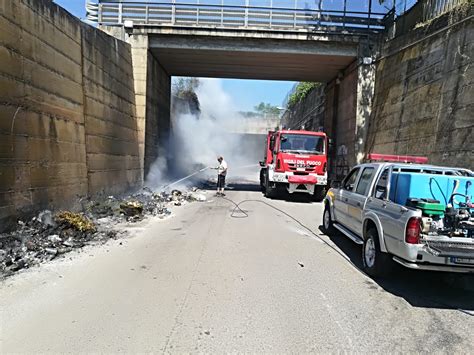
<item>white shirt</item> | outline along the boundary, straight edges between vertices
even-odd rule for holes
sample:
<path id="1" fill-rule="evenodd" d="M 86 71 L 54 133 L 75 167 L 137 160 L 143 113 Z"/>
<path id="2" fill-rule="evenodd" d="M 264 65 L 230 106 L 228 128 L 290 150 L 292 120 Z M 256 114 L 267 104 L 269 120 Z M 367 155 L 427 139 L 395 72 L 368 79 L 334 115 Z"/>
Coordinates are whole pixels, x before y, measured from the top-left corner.
<path id="1" fill-rule="evenodd" d="M 221 175 L 225 176 L 227 172 L 227 168 L 228 168 L 227 164 L 224 159 L 223 161 L 222 159 L 222 163 L 221 161 L 218 167 L 218 174 Z"/>

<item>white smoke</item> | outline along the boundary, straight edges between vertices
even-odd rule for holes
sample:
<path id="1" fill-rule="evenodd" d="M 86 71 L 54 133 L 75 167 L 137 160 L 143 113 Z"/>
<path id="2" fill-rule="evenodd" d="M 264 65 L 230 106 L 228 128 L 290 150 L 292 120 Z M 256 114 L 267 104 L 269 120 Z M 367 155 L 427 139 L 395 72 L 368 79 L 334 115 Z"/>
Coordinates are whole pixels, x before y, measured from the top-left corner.
<path id="1" fill-rule="evenodd" d="M 231 96 L 223 89 L 221 79 L 200 79 L 200 84 L 196 91 L 200 104 L 201 113 L 197 115 L 186 113 L 172 117 L 172 136 L 166 156 L 172 158 L 167 160 L 162 153 L 152 166 L 147 177 L 147 185 L 155 188 L 163 185 L 173 180 L 194 172 L 205 166 L 217 166 L 217 157 L 222 155 L 229 165 L 229 176 L 235 177 L 239 176 L 254 180 L 258 179 L 258 160 L 262 158 L 264 150 L 264 141 L 262 136 L 261 143 L 256 146 L 255 142 L 249 142 L 248 137 L 234 133 L 239 130 L 235 129 L 244 123 L 244 118 L 239 114 Z M 207 174 L 216 174 L 212 170 Z"/>

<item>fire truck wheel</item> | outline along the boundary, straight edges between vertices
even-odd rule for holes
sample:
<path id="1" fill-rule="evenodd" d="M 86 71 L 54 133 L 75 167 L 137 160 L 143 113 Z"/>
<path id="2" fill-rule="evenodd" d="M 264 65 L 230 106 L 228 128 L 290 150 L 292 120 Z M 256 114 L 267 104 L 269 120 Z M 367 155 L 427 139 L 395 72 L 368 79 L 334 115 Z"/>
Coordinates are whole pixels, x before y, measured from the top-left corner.
<path id="1" fill-rule="evenodd" d="M 271 187 L 267 179 L 265 189 L 265 197 L 270 198 L 276 198 L 277 193 L 277 189 L 275 185 L 275 187 Z"/>
<path id="2" fill-rule="evenodd" d="M 315 186 L 314 191 L 312 196 L 313 200 L 319 202 L 323 201 L 326 194 L 326 191 L 325 186 Z"/>
<path id="3" fill-rule="evenodd" d="M 260 186 L 263 193 L 265 193 L 266 189 L 265 184 L 265 178 L 266 180 L 265 174 L 266 176 L 265 171 L 265 169 L 261 169 L 260 174 Z"/>

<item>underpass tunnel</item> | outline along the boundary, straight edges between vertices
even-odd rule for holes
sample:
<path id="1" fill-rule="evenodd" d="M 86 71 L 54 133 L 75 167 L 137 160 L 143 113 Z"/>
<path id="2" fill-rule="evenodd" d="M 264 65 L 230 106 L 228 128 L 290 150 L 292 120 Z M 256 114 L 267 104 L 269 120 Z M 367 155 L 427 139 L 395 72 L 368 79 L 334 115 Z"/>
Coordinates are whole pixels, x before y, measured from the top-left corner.
<path id="1" fill-rule="evenodd" d="M 281 33 L 264 36 L 260 33 L 250 31 L 245 33 L 212 31 L 200 29 L 189 30 L 180 28 L 164 29 L 156 27 L 148 28 L 136 26 L 129 35 L 135 60 L 139 65 L 134 65 L 137 94 L 137 116 L 143 128 L 142 152 L 144 165 L 144 180 L 148 176 L 152 165 L 158 160 L 171 159 L 172 97 L 172 77 L 182 77 L 268 80 L 302 82 L 321 82 L 323 87 L 320 117 L 286 117 L 285 124 L 288 128 L 299 129 L 324 130 L 334 143 L 330 153 L 331 172 L 341 176 L 364 155 L 364 141 L 373 93 L 373 64 L 364 61 L 364 56 L 373 44 L 357 36 L 335 35 L 321 37 L 287 33 Z"/>

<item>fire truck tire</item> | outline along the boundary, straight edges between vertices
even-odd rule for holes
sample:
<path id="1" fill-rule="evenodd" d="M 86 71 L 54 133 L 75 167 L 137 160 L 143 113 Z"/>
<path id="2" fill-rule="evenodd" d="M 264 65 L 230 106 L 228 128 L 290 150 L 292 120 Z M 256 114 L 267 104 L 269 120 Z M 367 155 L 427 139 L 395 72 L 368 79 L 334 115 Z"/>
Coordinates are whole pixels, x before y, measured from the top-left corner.
<path id="1" fill-rule="evenodd" d="M 268 180 L 266 180 L 265 192 L 265 197 L 272 199 L 277 197 L 277 186 L 273 187 L 270 187 L 269 184 Z"/>
<path id="2" fill-rule="evenodd" d="M 371 228 L 367 231 L 363 245 L 362 250 L 362 255 L 363 269 L 369 276 L 376 277 L 384 277 L 391 273 L 394 266 L 394 262 L 390 254 L 384 253 L 380 249 L 378 233 L 376 229 Z"/>
<path id="3" fill-rule="evenodd" d="M 260 172 L 260 186 L 263 193 L 265 193 L 266 189 L 265 183 L 266 179 L 266 175 L 265 171 L 266 171 L 265 169 L 261 169 Z"/>
<path id="4" fill-rule="evenodd" d="M 326 187 L 324 186 L 315 186 L 313 196 L 312 194 L 312 199 L 315 201 L 320 202 L 324 200 L 326 193 Z"/>

